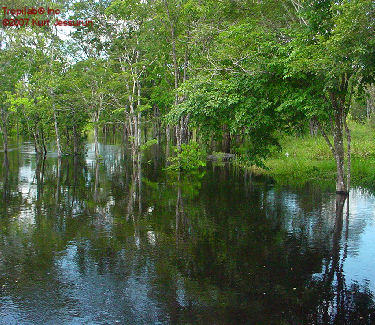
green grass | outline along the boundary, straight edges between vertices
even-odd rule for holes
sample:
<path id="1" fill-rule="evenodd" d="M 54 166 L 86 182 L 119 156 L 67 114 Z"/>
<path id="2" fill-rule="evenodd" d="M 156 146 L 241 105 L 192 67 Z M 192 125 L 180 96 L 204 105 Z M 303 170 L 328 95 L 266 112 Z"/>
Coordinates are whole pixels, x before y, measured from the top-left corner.
<path id="1" fill-rule="evenodd" d="M 270 158 L 265 161 L 266 169 L 255 168 L 254 171 L 261 174 L 266 174 L 274 178 L 277 183 L 299 185 L 303 185 L 307 182 L 311 182 L 334 184 L 336 168 L 332 154 L 325 140 L 320 136 L 312 137 L 307 135 L 302 137 L 288 136 L 284 137 L 281 141 L 282 151 L 273 154 Z M 369 125 L 350 122 L 349 126 L 351 130 L 352 144 L 352 185 L 364 186 L 366 187 L 375 188 L 375 130 Z"/>

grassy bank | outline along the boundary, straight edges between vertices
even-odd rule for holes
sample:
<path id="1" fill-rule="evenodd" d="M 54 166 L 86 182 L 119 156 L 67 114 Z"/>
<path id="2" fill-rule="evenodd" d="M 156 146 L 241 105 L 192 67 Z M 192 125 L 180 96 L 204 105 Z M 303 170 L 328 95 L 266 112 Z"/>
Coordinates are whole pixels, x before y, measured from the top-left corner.
<path id="1" fill-rule="evenodd" d="M 321 183 L 334 184 L 336 167 L 334 160 L 328 146 L 323 137 L 319 136 L 312 137 L 307 135 L 302 137 L 288 136 L 284 137 L 281 141 L 282 151 L 273 154 L 265 163 L 268 169 L 255 169 L 255 172 L 268 175 L 272 177 L 279 183 L 286 184 L 302 185 L 308 182 L 316 182 Z M 375 188 L 375 129 L 367 124 L 362 124 L 351 122 L 349 126 L 351 130 L 352 138 L 352 185 L 364 186 L 366 187 Z"/>

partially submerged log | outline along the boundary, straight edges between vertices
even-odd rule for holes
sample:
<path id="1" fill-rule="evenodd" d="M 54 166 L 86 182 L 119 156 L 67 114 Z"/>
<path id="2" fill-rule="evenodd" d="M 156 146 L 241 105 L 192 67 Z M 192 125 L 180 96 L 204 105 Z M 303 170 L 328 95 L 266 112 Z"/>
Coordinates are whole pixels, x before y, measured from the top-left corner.
<path id="1" fill-rule="evenodd" d="M 215 153 L 211 155 L 209 155 L 207 156 L 207 160 L 214 161 L 218 161 L 227 162 L 232 160 L 236 157 L 235 156 L 234 154 L 226 153 Z"/>

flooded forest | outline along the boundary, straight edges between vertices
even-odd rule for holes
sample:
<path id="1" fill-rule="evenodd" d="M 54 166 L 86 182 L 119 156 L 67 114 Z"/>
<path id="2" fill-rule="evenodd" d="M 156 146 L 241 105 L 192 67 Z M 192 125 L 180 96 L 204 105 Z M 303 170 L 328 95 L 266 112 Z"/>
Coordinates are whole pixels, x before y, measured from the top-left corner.
<path id="1" fill-rule="evenodd" d="M 6 1 L 1 5 L 0 55 L 0 324 L 375 324 L 375 60 L 375 3 L 371 0 L 235 0 L 62 0 L 39 2 L 31 0 Z"/>

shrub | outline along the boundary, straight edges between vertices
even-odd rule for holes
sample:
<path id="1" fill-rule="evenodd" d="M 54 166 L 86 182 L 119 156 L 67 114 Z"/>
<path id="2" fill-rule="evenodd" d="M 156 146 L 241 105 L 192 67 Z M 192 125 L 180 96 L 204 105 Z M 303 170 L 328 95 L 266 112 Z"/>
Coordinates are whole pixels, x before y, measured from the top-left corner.
<path id="1" fill-rule="evenodd" d="M 206 166 L 206 155 L 204 151 L 202 151 L 197 142 L 191 142 L 188 144 L 182 144 L 180 152 L 177 147 L 175 150 L 176 156 L 168 158 L 170 165 L 165 169 L 170 170 L 175 170 L 186 171 L 193 170 Z"/>

